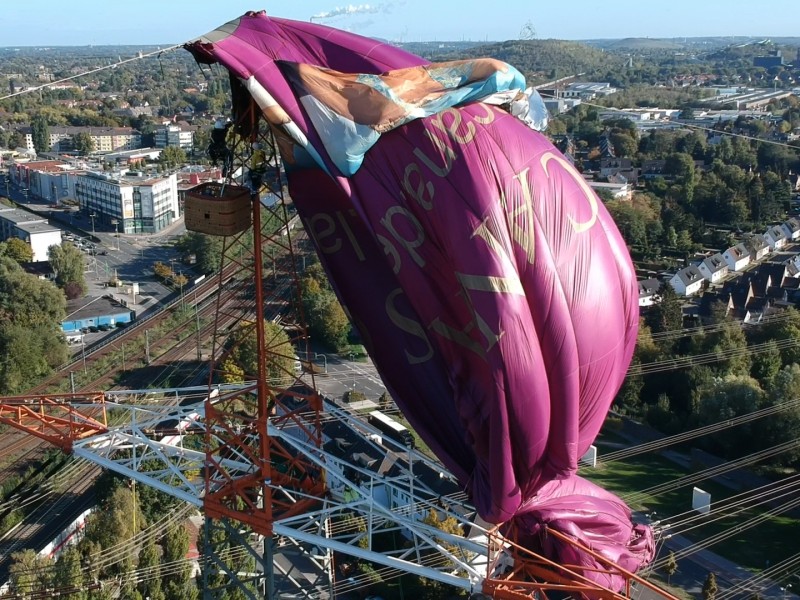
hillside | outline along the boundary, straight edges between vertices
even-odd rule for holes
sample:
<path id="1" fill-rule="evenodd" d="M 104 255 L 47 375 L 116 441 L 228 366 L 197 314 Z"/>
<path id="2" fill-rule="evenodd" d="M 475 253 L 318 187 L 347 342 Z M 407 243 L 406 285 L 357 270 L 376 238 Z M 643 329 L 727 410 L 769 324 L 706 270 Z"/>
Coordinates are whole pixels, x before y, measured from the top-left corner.
<path id="1" fill-rule="evenodd" d="M 513 40 L 503 42 L 478 46 L 461 50 L 457 53 L 444 51 L 437 49 L 425 57 L 434 60 L 446 60 L 482 57 L 490 57 L 505 61 L 522 71 L 530 81 L 535 82 L 578 73 L 599 71 L 608 68 L 609 57 L 608 53 L 579 42 L 556 40 Z"/>

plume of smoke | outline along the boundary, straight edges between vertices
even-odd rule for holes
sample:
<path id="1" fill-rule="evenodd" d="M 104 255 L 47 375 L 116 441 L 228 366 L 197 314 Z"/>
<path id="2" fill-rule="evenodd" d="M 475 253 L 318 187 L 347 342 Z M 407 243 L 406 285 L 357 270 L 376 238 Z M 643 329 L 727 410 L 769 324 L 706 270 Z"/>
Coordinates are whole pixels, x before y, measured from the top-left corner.
<path id="1" fill-rule="evenodd" d="M 377 13 L 384 9 L 383 5 L 376 5 L 366 4 L 354 5 L 350 4 L 350 5 L 334 8 L 333 10 L 319 13 L 310 17 L 310 20 L 320 20 L 343 16 L 359 14 Z"/>

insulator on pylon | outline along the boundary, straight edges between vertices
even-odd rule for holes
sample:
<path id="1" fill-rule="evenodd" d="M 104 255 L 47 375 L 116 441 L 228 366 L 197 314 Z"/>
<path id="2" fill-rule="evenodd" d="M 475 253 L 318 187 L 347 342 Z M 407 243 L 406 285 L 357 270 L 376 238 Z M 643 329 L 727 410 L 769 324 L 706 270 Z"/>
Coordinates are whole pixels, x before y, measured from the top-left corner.
<path id="1" fill-rule="evenodd" d="M 185 223 L 187 230 L 213 235 L 229 236 L 244 231 L 251 226 L 251 193 L 249 189 L 237 185 L 208 182 L 199 185 L 187 192 L 185 203 Z"/>

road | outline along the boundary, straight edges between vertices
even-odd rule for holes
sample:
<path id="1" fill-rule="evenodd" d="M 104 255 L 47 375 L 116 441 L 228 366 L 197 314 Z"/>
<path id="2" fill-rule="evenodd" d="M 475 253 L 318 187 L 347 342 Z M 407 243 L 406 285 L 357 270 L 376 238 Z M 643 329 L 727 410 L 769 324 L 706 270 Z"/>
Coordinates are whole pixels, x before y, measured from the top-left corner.
<path id="1" fill-rule="evenodd" d="M 96 248 L 92 251 L 85 247 L 86 281 L 89 286 L 89 297 L 106 294 L 105 284 L 116 275 L 120 280 L 139 283 L 140 294 L 154 298 L 154 306 L 174 294 L 174 290 L 161 284 L 153 275 L 152 265 L 157 261 L 172 265 L 175 272 L 182 273 L 191 279 L 198 275 L 180 262 L 180 255 L 172 246 L 171 242 L 186 230 L 181 221 L 156 234 L 126 235 L 117 233 L 111 228 L 104 229 L 100 223 L 94 222 L 85 214 L 66 209 L 54 209 L 48 204 L 31 199 L 28 194 L 12 185 L 6 185 L 5 179 L 0 179 L 0 190 L 7 188 L 7 196 L 19 204 L 23 210 L 29 210 L 47 218 L 53 225 L 74 236 L 85 245 L 93 244 Z"/>
<path id="2" fill-rule="evenodd" d="M 386 390 L 373 363 L 369 358 L 356 360 L 354 356 L 346 358 L 333 354 L 325 354 L 317 352 L 309 352 L 309 359 L 318 369 L 315 379 L 316 387 L 326 395 L 332 398 L 341 399 L 346 392 L 355 390 L 364 394 L 368 400 L 376 401 Z"/>

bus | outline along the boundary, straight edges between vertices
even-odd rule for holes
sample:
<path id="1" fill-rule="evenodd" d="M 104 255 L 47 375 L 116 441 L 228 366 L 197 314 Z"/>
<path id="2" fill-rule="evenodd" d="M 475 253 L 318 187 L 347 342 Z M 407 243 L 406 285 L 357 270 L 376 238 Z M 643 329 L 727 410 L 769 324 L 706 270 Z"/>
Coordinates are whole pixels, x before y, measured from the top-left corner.
<path id="1" fill-rule="evenodd" d="M 388 437 L 411 449 L 415 447 L 414 435 L 404 426 L 378 410 L 369 412 L 368 419 L 368 423 L 380 431 Z"/>

